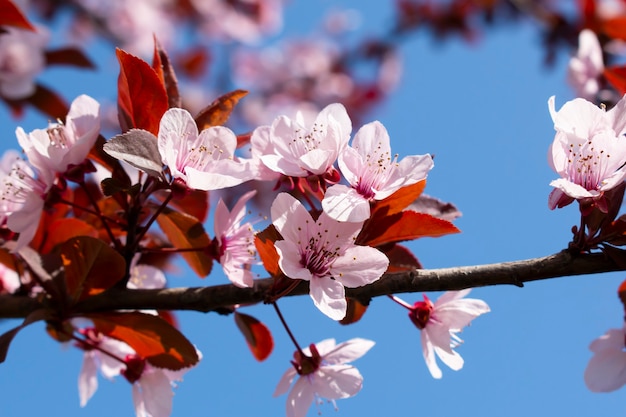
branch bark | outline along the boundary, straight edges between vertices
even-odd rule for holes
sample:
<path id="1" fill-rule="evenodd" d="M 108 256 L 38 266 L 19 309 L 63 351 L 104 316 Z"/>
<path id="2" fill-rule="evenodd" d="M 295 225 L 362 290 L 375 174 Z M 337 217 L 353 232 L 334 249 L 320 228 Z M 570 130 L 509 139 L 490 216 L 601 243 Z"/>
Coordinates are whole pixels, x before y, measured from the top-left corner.
<path id="1" fill-rule="evenodd" d="M 386 274 L 375 283 L 360 288 L 346 289 L 346 295 L 367 304 L 374 297 L 391 294 L 450 290 L 497 285 L 513 285 L 522 287 L 525 282 L 563 277 L 625 270 L 603 254 L 583 254 L 574 256 L 566 250 L 546 257 L 518 261 L 493 264 L 435 269 L 425 269 Z M 173 288 L 157 290 L 127 290 L 113 289 L 84 301 L 75 306 L 71 311 L 79 313 L 128 309 L 187 310 L 205 312 L 225 310 L 236 304 L 253 304 L 263 302 L 273 282 L 272 278 L 257 280 L 253 288 L 240 288 L 233 285 L 225 285 L 191 288 Z M 31 312 L 43 306 L 37 299 L 22 296 L 2 295 L 0 299 L 0 318 L 24 318 Z M 296 296 L 308 293 L 308 283 L 303 281 L 287 296 Z"/>

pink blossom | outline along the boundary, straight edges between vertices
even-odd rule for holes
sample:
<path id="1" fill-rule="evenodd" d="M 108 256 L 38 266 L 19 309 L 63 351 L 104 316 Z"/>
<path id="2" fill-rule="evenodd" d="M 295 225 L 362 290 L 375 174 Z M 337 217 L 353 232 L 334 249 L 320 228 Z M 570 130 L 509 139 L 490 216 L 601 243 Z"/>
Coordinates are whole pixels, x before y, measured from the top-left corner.
<path id="1" fill-rule="evenodd" d="M 205 21 L 204 27 L 210 36 L 225 40 L 233 40 L 245 43 L 253 43 L 258 41 L 262 36 L 275 33 L 282 27 L 282 0 L 192 0 L 193 5 Z"/>
<path id="2" fill-rule="evenodd" d="M 17 251 L 30 243 L 37 230 L 47 195 L 52 186 L 51 179 L 54 175 L 37 175 L 35 170 L 28 165 L 26 161 L 22 160 L 16 151 L 6 151 L 0 162 L 0 224 L 5 223 L 10 230 L 19 234 L 16 247 L 11 250 Z"/>
<path id="3" fill-rule="evenodd" d="M 34 78 L 44 69 L 45 63 L 44 48 L 48 41 L 48 35 L 40 30 L 36 32 L 10 27 L 3 27 L 4 33 L 0 33 L 0 95 L 8 99 L 20 99 L 28 97 L 35 92 L 36 86 Z"/>
<path id="4" fill-rule="evenodd" d="M 413 306 L 409 306 L 409 317 L 412 321 L 421 331 L 421 340 L 423 353 L 426 364 L 432 376 L 437 379 L 442 378 L 442 373 L 436 362 L 435 353 L 444 364 L 454 370 L 460 370 L 463 366 L 464 362 L 461 356 L 453 349 L 461 344 L 462 340 L 456 334 L 470 324 L 472 320 L 482 314 L 489 312 L 490 308 L 484 301 L 476 299 L 463 299 L 471 290 L 466 289 L 461 291 L 449 291 L 443 294 L 434 304 L 424 294 L 424 301 L 418 301 Z M 396 300 L 402 304 L 402 301 Z"/>
<path id="5" fill-rule="evenodd" d="M 621 329 L 611 329 L 605 334 L 592 342 L 589 348 L 594 353 L 584 373 L 584 379 L 587 386 L 592 392 L 610 392 L 618 389 L 626 383 L 626 328 L 622 327 Z"/>
<path id="6" fill-rule="evenodd" d="M 571 58 L 568 67 L 568 80 L 579 97 L 591 100 L 595 99 L 600 89 L 599 80 L 604 70 L 604 67 L 601 47 L 597 37 L 594 32 L 588 29 L 583 29 L 579 35 L 579 45 L 577 55 Z"/>
<path id="7" fill-rule="evenodd" d="M 327 339 L 302 350 L 294 353 L 293 367 L 289 368 L 282 377 L 273 395 L 280 396 L 288 391 L 295 377 L 299 376 L 287 398 L 286 413 L 288 417 L 304 417 L 315 399 L 318 403 L 324 398 L 333 401 L 354 396 L 361 390 L 363 378 L 357 369 L 348 363 L 360 358 L 375 345 L 373 341 L 359 338 L 355 338 L 337 345 L 334 339 Z"/>
<path id="8" fill-rule="evenodd" d="M 89 96 L 81 95 L 72 102 L 65 124 L 61 123 L 51 123 L 47 129 L 36 129 L 28 134 L 19 126 L 16 131 L 18 141 L 27 156 L 30 163 L 42 172 L 64 173 L 73 165 L 79 165 L 84 161 L 98 138 L 100 129 L 99 108 L 99 103 Z"/>
<path id="9" fill-rule="evenodd" d="M 263 163 L 272 170 L 292 177 L 305 177 L 311 175 L 322 175 L 331 170 L 338 156 L 347 145 L 351 131 L 351 122 L 344 107 L 340 104 L 331 104 L 321 111 L 310 128 L 306 126 L 302 116 L 299 112 L 295 120 L 282 116 L 278 117 L 271 125 L 269 138 L 270 144 L 267 154 L 260 156 Z"/>
<path id="10" fill-rule="evenodd" d="M 550 148 L 548 157 L 550 166 L 562 177 L 549 183 L 555 188 L 549 196 L 549 207 L 552 209 L 566 205 L 575 200 L 591 199 L 602 204 L 603 193 L 623 183 L 626 173 L 626 142 L 623 136 L 626 131 L 626 101 L 623 97 L 615 107 L 608 111 L 580 98 L 567 102 L 557 113 L 554 106 L 555 98 L 551 97 L 548 102 L 551 115 L 557 132 Z"/>
<path id="11" fill-rule="evenodd" d="M 0 294 L 11 294 L 15 292 L 20 288 L 21 284 L 19 274 L 15 270 L 8 267 L 3 263 L 0 263 Z"/>
<path id="12" fill-rule="evenodd" d="M 158 148 L 164 163 L 168 166 L 172 176 L 184 182 L 189 188 L 201 190 L 215 190 L 238 185 L 250 179 L 253 174 L 250 163 L 237 160 L 234 154 L 237 144 L 237 138 L 231 130 L 222 126 L 213 126 L 199 133 L 195 121 L 187 110 L 177 108 L 170 108 L 163 116 L 160 123 L 158 138 Z"/>
<path id="13" fill-rule="evenodd" d="M 374 248 L 355 245 L 354 242 L 362 227 L 362 223 L 337 222 L 323 212 L 315 221 L 301 203 L 289 194 L 281 193 L 276 198 L 271 207 L 272 222 L 284 240 L 275 241 L 275 246 L 279 256 L 279 265 L 284 274 L 291 278 L 309 281 L 311 298 L 318 309 L 334 320 L 341 320 L 345 316 L 347 305 L 345 298 L 345 287 L 359 287 L 373 282 L 379 279 L 387 269 L 389 261 L 383 253 Z"/>
<path id="14" fill-rule="evenodd" d="M 337 184 L 328 189 L 322 202 L 322 206 L 325 212 L 332 218 L 339 221 L 357 222 L 366 220 L 370 215 L 370 201 L 383 199 L 389 196 L 402 187 L 414 184 L 426 178 L 428 173 L 433 166 L 431 155 L 423 155 L 407 156 L 398 162 L 398 156 L 391 153 L 389 136 L 384 126 L 376 121 L 365 125 L 358 131 L 352 142 L 352 146 L 348 146 L 339 157 L 339 166 L 342 173 L 350 185 Z"/>
<path id="15" fill-rule="evenodd" d="M 254 230 L 250 222 L 241 223 L 246 213 L 246 202 L 255 195 L 257 191 L 250 191 L 242 196 L 235 205 L 230 213 L 222 199 L 220 199 L 215 210 L 214 228 L 219 250 L 219 262 L 230 281 L 238 287 L 252 287 L 254 275 L 250 269 L 251 265 L 258 263 L 255 258 L 256 252 L 254 241 Z"/>

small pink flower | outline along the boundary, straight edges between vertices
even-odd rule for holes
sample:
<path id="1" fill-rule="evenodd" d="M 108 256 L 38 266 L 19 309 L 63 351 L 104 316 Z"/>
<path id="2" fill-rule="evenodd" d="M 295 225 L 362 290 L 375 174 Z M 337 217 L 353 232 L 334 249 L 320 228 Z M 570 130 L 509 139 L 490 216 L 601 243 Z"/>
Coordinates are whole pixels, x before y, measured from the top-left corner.
<path id="1" fill-rule="evenodd" d="M 456 333 L 461 332 L 463 328 L 469 325 L 474 318 L 490 311 L 489 307 L 484 301 L 476 299 L 464 299 L 471 289 L 466 289 L 461 291 L 449 291 L 443 294 L 434 304 L 424 294 L 424 301 L 418 301 L 413 306 L 405 305 L 409 310 L 409 318 L 421 331 L 421 340 L 423 353 L 426 364 L 432 376 L 437 379 L 442 378 L 442 373 L 436 362 L 435 355 L 450 368 L 454 370 L 460 370 L 463 366 L 464 362 L 462 358 L 453 348 L 459 346 L 462 341 Z M 404 305 L 402 301 L 394 298 L 398 302 Z"/>
<path id="2" fill-rule="evenodd" d="M 73 165 L 79 165 L 84 161 L 98 138 L 100 128 L 99 103 L 89 96 L 81 95 L 72 102 L 65 124 L 60 123 L 51 123 L 47 129 L 36 129 L 28 134 L 19 126 L 16 131 L 18 141 L 27 156 L 30 163 L 42 172 L 59 173 L 64 173 Z"/>
<path id="3" fill-rule="evenodd" d="M 239 161 L 234 154 L 237 144 L 237 138 L 231 130 L 222 126 L 213 126 L 199 133 L 195 122 L 187 110 L 177 108 L 171 108 L 162 116 L 158 136 L 158 148 L 164 164 L 168 166 L 173 177 L 182 181 L 190 188 L 201 190 L 213 190 L 231 187 L 238 185 L 252 178 L 253 173 L 249 162 Z"/>
<path id="4" fill-rule="evenodd" d="M 322 175 L 331 170 L 338 156 L 347 145 L 352 127 L 351 122 L 345 109 L 341 104 L 331 104 L 320 112 L 311 127 L 306 127 L 302 116 L 299 112 L 295 121 L 283 115 L 274 120 L 270 128 L 268 153 L 260 157 L 263 163 L 272 170 L 288 176 L 299 177 L 305 177 L 311 175 Z"/>
<path id="5" fill-rule="evenodd" d="M 299 376 L 287 398 L 286 413 L 288 417 L 305 417 L 313 401 L 320 402 L 322 397 L 332 401 L 338 399 L 352 397 L 361 390 L 363 378 L 357 369 L 348 363 L 360 358 L 375 345 L 373 341 L 359 338 L 355 338 L 337 345 L 334 339 L 327 339 L 302 350 L 294 353 L 293 367 L 289 368 L 282 377 L 273 395 L 280 396 L 288 391 L 295 377 Z"/>
<path id="6" fill-rule="evenodd" d="M 595 33 L 588 29 L 583 29 L 579 35 L 579 42 L 577 55 L 571 58 L 568 67 L 568 80 L 578 96 L 590 100 L 594 100 L 600 90 L 599 80 L 604 70 L 604 67 L 601 46 Z"/>
<path id="7" fill-rule="evenodd" d="M 322 212 L 318 219 L 314 220 L 303 205 L 288 193 L 281 193 L 276 198 L 271 207 L 272 222 L 284 239 L 274 242 L 279 256 L 279 266 L 287 277 L 309 281 L 311 298 L 318 309 L 334 320 L 342 320 L 345 316 L 347 305 L 345 298 L 345 286 L 352 288 L 369 284 L 379 279 L 386 271 L 389 261 L 383 253 L 374 248 L 355 245 L 354 242 L 362 227 L 362 223 L 337 222 Z"/>
<path id="8" fill-rule="evenodd" d="M 399 161 L 397 155 L 392 155 L 390 145 L 389 136 L 384 126 L 376 121 L 365 125 L 358 131 L 353 140 L 352 145 L 347 147 L 343 153 L 339 155 L 339 167 L 350 186 L 339 184 L 333 186 L 328 189 L 322 202 L 322 206 L 325 212 L 332 218 L 339 221 L 357 222 L 366 220 L 370 215 L 370 201 L 384 199 L 403 187 L 414 184 L 424 179 L 433 166 L 431 155 L 422 155 L 408 156 Z"/>
<path id="9" fill-rule="evenodd" d="M 256 258 L 256 248 L 254 242 L 254 230 L 250 222 L 241 224 L 246 212 L 246 202 L 255 195 L 256 191 L 250 191 L 242 196 L 238 201 L 230 213 L 221 198 L 217 205 L 214 218 L 214 228 L 219 250 L 219 262 L 230 281 L 238 287 L 252 287 L 254 275 L 250 270 L 250 266 L 257 263 Z"/>
<path id="10" fill-rule="evenodd" d="M 0 162 L 0 224 L 5 223 L 10 230 L 19 234 L 16 247 L 11 250 L 17 251 L 30 243 L 37 230 L 47 195 L 52 186 L 53 174 L 44 175 L 38 174 L 14 151 L 6 151 Z"/>
<path id="11" fill-rule="evenodd" d="M 593 352 L 593 356 L 589 362 L 584 374 L 584 379 L 587 386 L 592 392 L 609 392 L 617 390 L 626 384 L 626 328 L 622 327 L 621 329 L 611 329 L 605 334 L 592 342 L 589 348 Z"/>
<path id="12" fill-rule="evenodd" d="M 0 96 L 10 99 L 21 99 L 32 95 L 36 90 L 35 77 L 44 70 L 45 63 L 44 48 L 48 41 L 48 35 L 40 30 L 35 32 L 11 27 L 2 27 L 4 33 L 0 33 Z"/>
<path id="13" fill-rule="evenodd" d="M 551 115 L 557 132 L 550 148 L 548 157 L 551 167 L 562 177 L 549 183 L 555 188 L 549 196 L 549 209 L 565 206 L 575 200 L 591 199 L 599 203 L 599 207 L 603 207 L 603 193 L 621 185 L 626 177 L 626 142 L 623 136 L 626 131 L 626 101 L 623 97 L 609 112 L 581 98 L 567 102 L 557 113 L 554 106 L 555 98 L 551 97 L 548 102 Z"/>

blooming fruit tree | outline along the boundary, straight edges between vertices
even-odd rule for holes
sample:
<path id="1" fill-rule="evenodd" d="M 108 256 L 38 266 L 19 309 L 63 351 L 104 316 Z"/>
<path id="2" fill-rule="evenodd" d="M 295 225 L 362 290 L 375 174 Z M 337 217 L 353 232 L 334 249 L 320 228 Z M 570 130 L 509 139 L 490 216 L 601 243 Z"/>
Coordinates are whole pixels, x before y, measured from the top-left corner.
<path id="1" fill-rule="evenodd" d="M 108 134 L 102 103 L 83 93 L 66 106 L 58 94 L 35 83 L 34 76 L 52 61 L 87 68 L 91 64 L 78 48 L 44 53 L 44 36 L 10 0 L 0 0 L 0 71 L 0 96 L 17 115 L 29 104 L 57 120 L 30 132 L 16 128 L 18 151 L 7 151 L 0 161 L 0 317 L 21 318 L 23 322 L 0 336 L 0 361 L 10 360 L 10 345 L 24 327 L 43 321 L 49 337 L 82 351 L 83 363 L 78 378 L 79 404 L 85 407 L 98 389 L 98 375 L 128 380 L 137 416 L 165 417 L 172 414 L 173 388 L 202 361 L 204 346 L 197 346 L 180 331 L 172 311 L 191 310 L 232 314 L 254 357 L 263 362 L 273 351 L 272 330 L 245 310 L 251 304 L 264 304 L 273 309 L 295 349 L 273 395 L 286 395 L 286 416 L 304 417 L 312 405 L 352 397 L 361 390 L 364 378 L 353 364 L 376 344 L 359 336 L 342 342 L 330 338 L 303 346 L 279 306 L 283 297 L 302 296 L 329 319 L 346 325 L 360 321 L 373 297 L 385 296 L 408 311 L 408 318 L 421 333 L 422 355 L 433 378 L 443 377 L 437 361 L 459 371 L 465 362 L 456 349 L 462 342 L 459 333 L 491 308 L 484 300 L 467 297 L 472 287 L 523 282 L 554 277 L 626 269 L 626 218 L 619 215 L 626 185 L 626 109 L 624 68 L 603 66 L 603 47 L 595 32 L 618 39 L 626 38 L 590 1 L 583 9 L 588 28 L 580 32 L 578 53 L 570 62 L 569 77 L 581 97 L 557 107 L 554 96 L 547 101 L 556 132 L 547 160 L 557 175 L 548 202 L 550 210 L 577 203 L 581 218 L 567 249 L 552 257 L 503 265 L 428 271 L 402 242 L 459 233 L 452 221 L 461 214 L 452 206 L 422 193 L 435 162 L 429 153 L 401 157 L 393 152 L 391 137 L 381 121 L 361 122 L 363 112 L 351 115 L 358 97 L 331 102 L 317 90 L 306 97 L 319 106 L 293 106 L 299 111 L 274 114 L 272 123 L 258 124 L 245 134 L 224 126 L 246 99 L 247 91 L 235 90 L 219 95 L 196 112 L 184 107 L 184 95 L 171 59 L 156 37 L 151 38 L 151 61 L 118 48 L 117 119 L 114 134 Z M 626 384 L 625 329 L 610 330 L 589 346 L 593 354 L 583 378 L 591 391 L 612 391 Z M 230 23 L 210 25 L 216 36 L 255 37 L 275 24 L 277 2 L 261 2 L 252 22 L 228 8 L 228 1 L 213 8 L 188 4 L 204 16 L 219 11 Z M 198 278 L 209 277 L 218 263 L 231 285 L 168 289 L 165 271 L 180 257 Z M 146 44 L 138 35 L 123 40 L 107 11 L 85 4 L 82 11 L 130 48 Z M 435 22 L 436 10 L 400 1 L 403 14 L 396 31 L 408 31 L 420 13 Z M 424 291 L 446 291 L 438 298 L 407 303 L 396 294 Z M 339 84 L 337 70 L 328 68 L 323 77 Z M 279 82 L 268 81 L 268 102 Z M 259 208 L 266 217 L 253 219 L 250 208 Z M 626 305 L 626 289 L 623 283 L 618 294 Z M 123 15 L 128 11 L 118 4 L 110 9 Z M 232 32 L 232 24 L 249 29 Z"/>

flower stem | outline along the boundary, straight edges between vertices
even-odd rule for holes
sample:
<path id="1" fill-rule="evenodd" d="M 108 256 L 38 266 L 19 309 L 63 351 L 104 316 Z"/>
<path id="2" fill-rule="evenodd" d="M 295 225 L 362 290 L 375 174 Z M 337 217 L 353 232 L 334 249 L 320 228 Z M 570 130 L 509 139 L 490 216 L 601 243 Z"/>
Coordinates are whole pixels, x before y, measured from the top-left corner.
<path id="1" fill-rule="evenodd" d="M 296 348 L 303 356 L 304 357 L 305 356 L 301 348 L 290 329 L 285 320 L 278 306 L 276 301 L 275 300 L 272 304 L 280 320 L 287 332 L 290 338 L 294 344 Z"/>
<path id="2" fill-rule="evenodd" d="M 413 309 L 413 306 L 409 304 L 408 303 L 392 294 L 388 294 L 388 297 L 395 302 L 403 307 L 407 308 L 409 310 Z"/>

